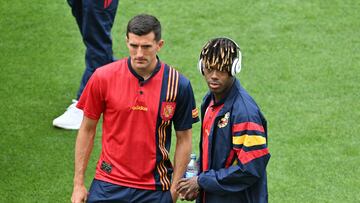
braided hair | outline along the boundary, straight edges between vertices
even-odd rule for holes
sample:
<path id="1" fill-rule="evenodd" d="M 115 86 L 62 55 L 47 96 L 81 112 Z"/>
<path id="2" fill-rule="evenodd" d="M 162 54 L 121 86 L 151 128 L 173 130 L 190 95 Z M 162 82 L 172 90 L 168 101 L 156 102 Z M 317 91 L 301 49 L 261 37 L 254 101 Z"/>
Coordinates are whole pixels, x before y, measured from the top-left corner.
<path id="1" fill-rule="evenodd" d="M 233 62 L 236 57 L 238 57 L 237 55 L 239 47 L 230 39 L 228 38 L 216 38 L 207 42 L 203 48 L 200 55 L 201 64 L 201 67 L 209 69 L 211 68 L 216 69 L 220 71 L 225 71 L 229 72 L 230 75 Z"/>

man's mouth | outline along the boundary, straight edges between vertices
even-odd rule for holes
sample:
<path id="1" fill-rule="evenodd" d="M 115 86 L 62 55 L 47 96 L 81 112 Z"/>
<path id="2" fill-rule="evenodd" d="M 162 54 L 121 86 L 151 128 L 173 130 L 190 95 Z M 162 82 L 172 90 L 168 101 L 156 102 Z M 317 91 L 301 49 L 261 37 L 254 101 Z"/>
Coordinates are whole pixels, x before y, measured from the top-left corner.
<path id="1" fill-rule="evenodd" d="M 212 89 L 216 89 L 220 87 L 220 84 L 216 82 L 208 82 L 209 87 Z"/>
<path id="2" fill-rule="evenodd" d="M 146 59 L 138 58 L 134 60 L 138 63 L 145 63 L 146 61 Z"/>

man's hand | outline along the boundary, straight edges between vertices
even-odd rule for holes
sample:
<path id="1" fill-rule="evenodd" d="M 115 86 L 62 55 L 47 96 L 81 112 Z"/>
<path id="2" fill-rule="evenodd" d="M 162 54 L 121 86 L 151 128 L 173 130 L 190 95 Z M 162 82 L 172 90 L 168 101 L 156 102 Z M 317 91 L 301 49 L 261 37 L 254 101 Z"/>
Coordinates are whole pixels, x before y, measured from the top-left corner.
<path id="1" fill-rule="evenodd" d="M 79 186 L 74 186 L 74 187 L 71 199 L 72 203 L 85 203 L 87 199 L 88 193 L 85 186 L 83 185 L 77 185 Z"/>
<path id="2" fill-rule="evenodd" d="M 198 176 L 195 176 L 191 178 L 184 178 L 179 181 L 177 185 L 177 193 L 180 194 L 182 200 L 183 199 L 190 201 L 195 200 L 198 195 L 198 194 L 200 187 L 197 182 Z"/>

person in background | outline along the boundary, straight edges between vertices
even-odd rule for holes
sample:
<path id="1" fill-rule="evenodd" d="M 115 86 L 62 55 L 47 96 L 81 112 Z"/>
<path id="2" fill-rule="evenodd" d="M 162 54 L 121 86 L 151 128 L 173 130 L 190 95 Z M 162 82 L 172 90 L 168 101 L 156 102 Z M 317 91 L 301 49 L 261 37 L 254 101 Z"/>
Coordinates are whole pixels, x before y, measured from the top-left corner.
<path id="1" fill-rule="evenodd" d="M 161 38 L 161 25 L 156 17 L 146 14 L 141 14 L 132 18 L 128 23 L 126 35 L 126 43 L 130 56 L 104 66 L 96 70 L 86 86 L 76 107 L 84 111 L 84 118 L 78 133 L 75 150 L 75 165 L 74 184 L 72 196 L 72 203 L 85 201 L 90 202 L 175 202 L 177 198 L 176 183 L 184 174 L 192 148 L 192 124 L 199 120 L 192 88 L 189 80 L 172 67 L 160 61 L 157 54 L 165 43 Z M 102 136 L 102 151 L 97 164 L 96 173 L 88 194 L 84 182 L 87 165 L 93 146 L 97 123 L 101 115 L 103 115 Z M 176 132 L 176 141 L 173 165 L 169 157 L 172 123 Z"/>
<path id="2" fill-rule="evenodd" d="M 78 90 L 76 99 L 73 99 L 71 104 L 63 114 L 53 120 L 53 126 L 64 129 L 75 130 L 79 129 L 83 116 L 83 111 L 75 107 L 89 79 L 97 68 L 114 61 L 112 46 L 111 30 L 113 26 L 114 21 L 118 5 L 118 0 L 67 0 L 72 10 L 72 13 L 76 20 L 81 35 L 86 48 L 85 57 L 85 70 L 82 77 L 79 89 Z"/>
<path id="3" fill-rule="evenodd" d="M 203 48 L 200 55 L 198 66 L 208 86 L 209 91 L 204 98 L 201 108 L 202 122 L 200 148 L 200 169 L 198 175 L 188 179 L 184 178 L 179 181 L 177 187 L 177 191 L 183 199 L 192 200 L 196 198 L 198 203 L 216 203 L 220 202 L 227 203 L 235 202 L 250 203 L 262 203 L 268 201 L 266 167 L 270 157 L 267 142 L 267 123 L 256 102 L 240 84 L 239 80 L 235 76 L 241 69 L 241 54 L 239 46 L 232 40 L 228 38 L 222 37 L 210 40 Z"/>

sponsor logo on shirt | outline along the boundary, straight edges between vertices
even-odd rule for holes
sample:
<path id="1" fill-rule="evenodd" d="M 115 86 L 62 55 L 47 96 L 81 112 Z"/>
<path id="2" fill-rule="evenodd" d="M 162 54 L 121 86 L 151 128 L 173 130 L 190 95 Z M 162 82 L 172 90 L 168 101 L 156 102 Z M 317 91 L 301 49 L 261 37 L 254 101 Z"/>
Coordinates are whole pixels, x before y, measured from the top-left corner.
<path id="1" fill-rule="evenodd" d="M 132 106 L 131 109 L 135 111 L 148 111 L 148 108 L 144 106 L 138 105 L 134 106 Z"/>

